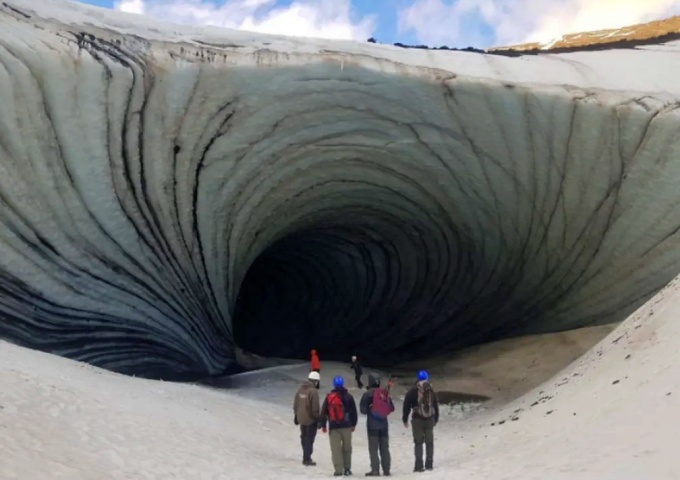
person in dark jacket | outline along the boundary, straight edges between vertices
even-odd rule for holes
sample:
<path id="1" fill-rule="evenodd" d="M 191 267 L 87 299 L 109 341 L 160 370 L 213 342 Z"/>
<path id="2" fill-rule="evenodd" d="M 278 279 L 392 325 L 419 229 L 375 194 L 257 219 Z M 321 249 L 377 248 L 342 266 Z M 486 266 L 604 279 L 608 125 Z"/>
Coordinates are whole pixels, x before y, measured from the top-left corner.
<path id="1" fill-rule="evenodd" d="M 402 418 L 404 427 L 408 428 L 409 415 L 412 414 L 412 429 L 414 441 L 415 466 L 413 472 L 420 472 L 433 469 L 434 438 L 433 431 L 439 420 L 439 411 L 437 397 L 429 381 L 429 374 L 422 369 L 417 376 L 418 382 L 407 393 L 404 400 Z M 423 443 L 425 444 L 426 452 L 425 464 L 423 466 Z"/>
<path id="2" fill-rule="evenodd" d="M 362 397 L 360 404 L 360 412 L 367 416 L 367 429 L 369 445 L 369 452 L 371 467 L 371 471 L 366 474 L 366 476 L 380 476 L 380 465 L 382 464 L 383 476 L 390 476 L 391 458 L 389 450 L 389 443 L 388 434 L 389 426 L 387 417 L 383 418 L 372 413 L 372 408 L 375 395 L 384 393 L 387 397 L 390 413 L 395 410 L 393 402 L 387 391 L 380 388 L 380 378 L 378 374 L 373 373 L 368 375 L 368 384 L 367 391 Z"/>
<path id="3" fill-rule="evenodd" d="M 311 371 L 308 376 L 308 381 L 301 385 L 294 398 L 293 411 L 294 409 L 294 424 L 300 426 L 301 442 L 303 453 L 303 458 L 302 463 L 306 466 L 314 466 L 317 464 L 312 459 L 313 447 L 318 428 L 318 422 L 320 414 L 319 396 L 318 391 L 320 383 L 320 376 L 318 372 Z"/>
<path id="4" fill-rule="evenodd" d="M 334 469 L 334 476 L 351 475 L 352 438 L 358 419 L 356 404 L 354 398 L 344 387 L 344 379 L 340 376 L 336 376 L 333 381 L 334 388 L 326 397 L 321 408 L 320 425 L 324 434 L 329 430 L 329 438 Z"/>
<path id="5" fill-rule="evenodd" d="M 363 370 L 361 364 L 356 356 L 352 356 L 352 362 L 350 368 L 354 370 L 355 374 L 355 378 L 357 385 L 359 389 L 363 389 L 363 384 L 361 378 L 363 374 Z"/>

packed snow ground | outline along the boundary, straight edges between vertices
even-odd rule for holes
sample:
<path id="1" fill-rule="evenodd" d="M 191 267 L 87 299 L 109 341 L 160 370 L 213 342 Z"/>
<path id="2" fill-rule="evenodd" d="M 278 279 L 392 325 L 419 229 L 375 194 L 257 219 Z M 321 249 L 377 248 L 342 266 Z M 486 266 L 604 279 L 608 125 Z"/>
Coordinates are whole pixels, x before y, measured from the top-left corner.
<path id="1" fill-rule="evenodd" d="M 0 343 L 0 479 L 274 479 L 330 477 L 332 472 L 327 436 L 319 434 L 313 458 L 320 464 L 314 468 L 302 467 L 297 427 L 292 424 L 292 396 L 299 379 L 305 378 L 305 365 L 289 365 L 247 374 L 234 378 L 235 388 L 225 389 L 143 380 L 114 374 L 59 357 Z M 435 471 L 424 474 L 429 479 L 475 478 L 480 479 L 680 479 L 680 465 L 677 461 L 677 433 L 680 429 L 680 352 L 677 347 L 680 336 L 680 294 L 675 280 L 593 349 L 547 383 L 502 408 L 469 414 L 463 420 L 457 415 L 445 415 L 436 430 Z M 394 477 L 414 477 L 410 432 L 402 428 L 398 414 L 391 419 L 391 445 Z M 362 477 L 369 466 L 363 418 L 354 437 L 353 471 Z M 352 379 L 346 365 L 323 366 L 324 392 L 332 375 L 340 371 Z"/>

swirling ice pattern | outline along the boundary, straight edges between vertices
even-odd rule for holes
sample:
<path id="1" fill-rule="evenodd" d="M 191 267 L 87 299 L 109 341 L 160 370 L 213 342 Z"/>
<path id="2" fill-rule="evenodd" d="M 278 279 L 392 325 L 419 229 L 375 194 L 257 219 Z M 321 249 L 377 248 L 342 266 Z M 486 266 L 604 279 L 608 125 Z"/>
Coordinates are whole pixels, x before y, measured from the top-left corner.
<path id="1" fill-rule="evenodd" d="M 328 61 L 288 64 L 285 58 L 269 60 L 267 66 L 233 64 L 219 47 L 156 44 L 91 28 L 33 27 L 32 20 L 3 7 L 0 20 L 0 335 L 14 342 L 126 373 L 164 377 L 219 374 L 234 365 L 234 345 L 266 355 L 304 355 L 312 345 L 329 357 L 360 351 L 376 363 L 413 358 L 516 334 L 558 330 L 619 320 L 671 279 L 680 267 L 679 115 L 673 99 L 561 87 L 537 88 L 435 74 L 429 69 L 402 74 Z"/>

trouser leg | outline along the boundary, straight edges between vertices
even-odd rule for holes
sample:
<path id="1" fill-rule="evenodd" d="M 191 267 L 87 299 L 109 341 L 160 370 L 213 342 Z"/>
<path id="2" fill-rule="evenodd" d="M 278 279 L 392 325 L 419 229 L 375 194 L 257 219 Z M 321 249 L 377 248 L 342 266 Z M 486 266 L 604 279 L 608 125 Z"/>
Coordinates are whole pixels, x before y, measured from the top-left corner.
<path id="1" fill-rule="evenodd" d="M 351 429 L 347 428 L 348 429 L 342 429 L 342 453 L 344 469 L 347 470 L 351 470 L 352 446 L 352 433 Z"/>
<path id="2" fill-rule="evenodd" d="M 329 437 L 331 452 L 332 461 L 335 473 L 343 473 L 343 462 L 342 439 L 342 434 L 340 430 L 337 429 L 329 431 Z"/>
<path id="3" fill-rule="evenodd" d="M 307 436 L 307 427 L 302 425 L 300 425 L 300 433 L 301 443 L 303 455 L 303 462 L 305 462 L 309 461 L 308 443 Z"/>
<path id="4" fill-rule="evenodd" d="M 300 426 L 301 434 L 301 440 L 303 451 L 303 461 L 310 461 L 312 456 L 313 450 L 313 446 L 315 439 L 317 431 L 317 424 L 313 424 L 308 426 Z"/>
<path id="5" fill-rule="evenodd" d="M 357 375 L 356 377 L 355 375 L 355 380 L 356 380 L 358 388 L 361 389 L 363 388 L 363 384 L 361 380 L 361 376 Z"/>
<path id="6" fill-rule="evenodd" d="M 389 449 L 389 436 L 387 431 L 382 431 L 379 438 L 379 445 L 380 457 L 382 465 L 383 473 L 390 472 L 391 466 L 391 457 Z"/>
<path id="7" fill-rule="evenodd" d="M 419 419 L 412 419 L 412 428 L 414 443 L 415 467 L 416 471 L 417 470 L 423 469 L 423 445 L 425 437 L 423 425 L 423 421 Z"/>
<path id="8" fill-rule="evenodd" d="M 380 465 L 380 459 L 378 455 L 380 438 L 380 431 L 369 431 L 368 435 L 370 465 L 371 471 L 375 472 L 379 471 Z"/>
<path id="9" fill-rule="evenodd" d="M 306 459 L 306 455 L 305 446 L 306 445 L 305 440 L 306 431 L 304 426 L 300 425 L 300 437 L 301 445 L 303 453 L 303 461 L 307 460 Z"/>
<path id="10" fill-rule="evenodd" d="M 315 440 L 318 432 L 318 427 L 317 423 L 315 423 L 310 426 L 311 441 L 310 452 L 310 457 L 313 453 Z"/>
<path id="11" fill-rule="evenodd" d="M 424 430 L 425 450 L 426 450 L 425 461 L 425 469 L 433 469 L 434 439 L 434 421 L 431 419 L 426 422 Z"/>
<path id="12" fill-rule="evenodd" d="M 307 434 L 306 438 L 307 442 L 307 448 L 308 460 L 311 460 L 313 452 L 315 439 L 317 432 L 317 424 L 313 424 L 306 427 L 307 431 Z"/>
<path id="13" fill-rule="evenodd" d="M 315 440 L 318 430 L 318 425 L 315 423 L 309 426 L 309 450 L 310 460 L 313 454 Z"/>

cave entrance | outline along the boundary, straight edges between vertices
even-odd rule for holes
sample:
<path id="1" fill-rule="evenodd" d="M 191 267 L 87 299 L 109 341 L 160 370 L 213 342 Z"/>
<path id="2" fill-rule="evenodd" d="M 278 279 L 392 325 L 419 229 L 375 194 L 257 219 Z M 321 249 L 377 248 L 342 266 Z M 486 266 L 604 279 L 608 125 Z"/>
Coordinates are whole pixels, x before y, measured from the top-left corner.
<path id="1" fill-rule="evenodd" d="M 376 366 L 391 364 L 428 355 L 426 340 L 432 333 L 418 328 L 418 323 L 437 310 L 443 296 L 441 279 L 448 260 L 440 254 L 447 249 L 436 248 L 420 226 L 382 217 L 363 218 L 350 223 L 327 223 L 293 233 L 275 242 L 253 262 L 243 280 L 233 310 L 234 339 L 239 348 L 262 357 L 309 360 L 311 349 L 317 349 L 322 360 L 349 362 L 353 354 Z"/>
<path id="2" fill-rule="evenodd" d="M 500 276 L 498 264 L 485 263 L 476 245 L 441 216 L 405 217 L 382 212 L 372 216 L 361 215 L 367 206 L 354 214 L 334 211 L 331 219 L 306 219 L 308 227 L 292 229 L 261 252 L 246 272 L 232 308 L 232 324 L 235 343 L 242 351 L 264 357 L 264 365 L 247 367 L 275 366 L 279 360 L 309 360 L 311 348 L 318 351 L 322 362 L 333 361 L 348 363 L 352 355 L 360 356 L 365 366 L 402 376 L 411 384 L 415 372 L 424 367 L 436 378 L 441 392 L 462 392 L 497 399 L 511 399 L 546 380 L 586 351 L 610 331 L 610 327 L 581 331 L 557 333 L 526 331 L 514 336 L 516 326 L 525 323 L 538 324 L 544 313 L 542 305 L 534 303 L 536 295 L 527 295 L 520 280 L 522 269 L 510 269 Z"/>
<path id="3" fill-rule="evenodd" d="M 233 311 L 234 336 L 237 345 L 245 351 L 269 358 L 301 359 L 308 360 L 312 349 L 318 350 L 322 360 L 348 361 L 352 354 L 367 356 L 367 350 L 376 351 L 376 356 L 385 351 L 377 340 L 386 326 L 385 320 L 390 314 L 384 294 L 392 289 L 390 264 L 393 260 L 394 247 L 381 239 L 371 238 L 364 229 L 356 226 L 334 226 L 314 228 L 285 237 L 268 248 L 251 265 L 242 283 Z"/>

